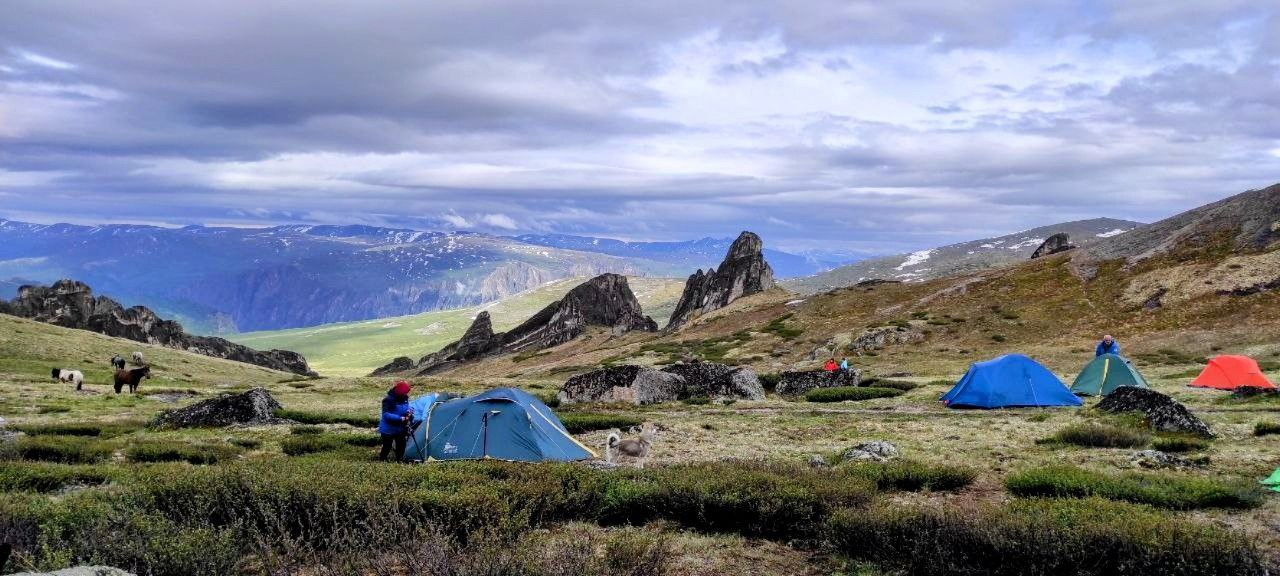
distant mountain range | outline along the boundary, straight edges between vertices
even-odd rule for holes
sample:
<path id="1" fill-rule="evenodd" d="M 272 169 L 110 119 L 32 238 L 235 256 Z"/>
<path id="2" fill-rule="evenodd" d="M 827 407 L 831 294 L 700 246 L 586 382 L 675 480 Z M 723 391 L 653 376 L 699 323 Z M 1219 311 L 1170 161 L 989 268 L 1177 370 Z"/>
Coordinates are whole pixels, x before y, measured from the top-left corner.
<path id="1" fill-rule="evenodd" d="M 873 279 L 894 280 L 907 282 L 921 281 L 990 268 L 1028 259 L 1042 242 L 1054 233 L 1068 233 L 1072 243 L 1082 248 L 1087 247 L 1103 239 L 1119 236 L 1144 226 L 1142 223 L 1108 218 L 1098 218 L 1070 222 L 1035 228 L 1003 236 L 960 243 L 921 251 L 865 260 L 806 277 L 793 279 L 782 283 L 787 289 L 804 294 L 816 293 Z"/>
<path id="2" fill-rule="evenodd" d="M 608 272 L 639 276 L 684 277 L 697 268 L 715 265 L 732 240 L 709 238 L 686 242 L 633 242 L 560 235 L 505 237 L 465 232 L 433 232 L 368 226 L 294 225 L 265 228 L 202 227 L 169 228 L 139 225 L 42 225 L 0 219 L 0 296 L 11 297 L 22 283 L 48 283 L 64 277 L 79 280 L 118 300 L 145 304 L 162 315 L 175 318 L 193 333 L 218 334 L 299 327 L 418 313 L 488 303 L 562 278 L 590 276 Z M 779 251 L 767 252 L 780 277 L 811 274 L 834 265 Z"/>

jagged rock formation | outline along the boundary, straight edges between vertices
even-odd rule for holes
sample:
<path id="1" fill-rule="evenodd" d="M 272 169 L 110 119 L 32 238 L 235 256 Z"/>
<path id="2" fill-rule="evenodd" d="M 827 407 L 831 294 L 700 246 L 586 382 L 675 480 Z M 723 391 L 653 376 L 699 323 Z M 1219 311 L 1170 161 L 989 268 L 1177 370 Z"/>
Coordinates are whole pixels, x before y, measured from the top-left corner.
<path id="1" fill-rule="evenodd" d="M 414 360 L 406 356 L 401 356 L 394 359 L 389 363 L 373 371 L 370 376 L 376 377 L 393 374 L 410 370 L 415 366 Z"/>
<path id="2" fill-rule="evenodd" d="M 20 287 L 16 298 L 3 306 L 0 311 L 12 315 L 70 328 L 87 330 L 107 335 L 265 367 L 307 376 L 314 376 L 303 356 L 292 351 L 280 350 L 258 351 L 220 338 L 189 335 L 178 322 L 159 318 L 154 312 L 142 305 L 126 308 L 111 298 L 104 296 L 94 296 L 90 287 L 83 283 L 71 280 L 60 280 L 48 287 L 27 285 Z"/>
<path id="3" fill-rule="evenodd" d="M 632 292 L 625 276 L 610 273 L 597 276 L 572 289 L 559 301 L 549 305 L 515 328 L 505 333 L 494 333 L 488 312 L 481 312 L 460 339 L 431 354 L 425 356 L 411 367 L 397 370 L 395 365 L 399 359 L 375 371 L 374 376 L 416 369 L 419 374 L 435 373 L 468 361 L 495 354 L 545 349 L 570 341 L 585 331 L 588 326 L 608 327 L 615 336 L 636 330 L 653 332 L 658 330 L 656 322 L 644 315 L 640 304 Z"/>
<path id="4" fill-rule="evenodd" d="M 283 407 L 270 394 L 266 389 L 259 387 L 237 394 L 224 394 L 217 397 L 195 403 L 182 409 L 164 412 L 157 416 L 150 425 L 154 428 L 218 427 L 234 425 L 257 425 L 287 423 L 291 421 L 274 417 L 274 412 Z"/>
<path id="5" fill-rule="evenodd" d="M 705 273 L 700 269 L 688 278 L 684 291 L 667 326 L 667 330 L 676 330 L 698 315 L 721 308 L 741 297 L 765 291 L 775 286 L 773 271 L 763 257 L 763 243 L 759 236 L 745 230 L 732 244 L 725 258 L 718 268 L 710 269 Z"/>
<path id="6" fill-rule="evenodd" d="M 842 387 L 849 387 L 861 385 L 862 375 L 859 369 L 828 371 L 823 370 L 801 371 L 790 371 L 782 373 L 776 387 L 777 394 L 784 396 L 800 396 L 811 390 L 819 388 Z"/>
<path id="7" fill-rule="evenodd" d="M 681 397 L 702 396 L 714 398 L 729 398 L 759 401 L 765 399 L 765 392 L 763 386 L 755 372 L 747 367 L 734 367 L 712 362 L 692 361 L 670 365 L 661 371 L 680 376 L 684 381 L 686 387 Z"/>
<path id="8" fill-rule="evenodd" d="M 1032 254 L 1030 258 L 1035 259 L 1071 250 L 1078 247 L 1070 243 L 1069 233 L 1059 232 L 1048 237 Z"/>
<path id="9" fill-rule="evenodd" d="M 675 400 L 681 397 L 685 387 L 685 381 L 681 376 L 651 368 L 631 365 L 609 367 L 569 378 L 558 394 L 561 403 L 591 402 L 626 402 L 638 404 L 649 404 Z"/>
<path id="10" fill-rule="evenodd" d="M 905 326 L 893 325 L 871 328 L 867 329 L 856 337 L 847 345 L 846 350 L 860 356 L 867 353 L 883 349 L 887 346 L 904 344 L 923 341 L 925 337 L 922 331 L 913 325 Z"/>
<path id="11" fill-rule="evenodd" d="M 1185 406 L 1166 395 L 1149 389 L 1129 386 L 1120 386 L 1102 400 L 1097 407 L 1101 411 L 1117 413 L 1135 411 L 1143 413 L 1149 426 L 1158 431 L 1177 432 L 1185 432 L 1204 437 L 1214 437 L 1213 433 L 1205 423 L 1191 413 Z"/>

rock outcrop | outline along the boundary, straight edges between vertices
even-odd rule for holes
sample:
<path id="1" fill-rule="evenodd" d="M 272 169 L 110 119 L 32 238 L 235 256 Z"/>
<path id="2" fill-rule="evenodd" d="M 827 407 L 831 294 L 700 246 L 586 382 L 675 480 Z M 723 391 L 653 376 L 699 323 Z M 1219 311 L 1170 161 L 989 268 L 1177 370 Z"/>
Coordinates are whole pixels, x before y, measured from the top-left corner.
<path id="1" fill-rule="evenodd" d="M 759 236 L 745 230 L 732 244 L 725 258 L 718 268 L 710 269 L 705 273 L 700 269 L 688 278 L 684 290 L 667 326 L 666 330 L 676 330 L 698 315 L 724 307 L 736 299 L 770 289 L 775 285 L 772 270 L 763 257 L 763 243 Z"/>
<path id="2" fill-rule="evenodd" d="M 800 396 L 813 389 L 821 388 L 858 386 L 861 382 L 861 371 L 854 369 L 829 372 L 823 370 L 801 371 L 788 371 L 781 374 L 775 390 L 780 396 Z"/>
<path id="3" fill-rule="evenodd" d="M 572 289 L 559 301 L 549 305 L 512 330 L 502 333 L 494 333 L 488 312 L 481 312 L 460 339 L 431 354 L 425 356 L 412 366 L 395 371 L 396 361 L 374 372 L 376 376 L 415 369 L 421 375 L 435 373 L 468 361 L 496 354 L 545 349 L 570 341 L 582 333 L 590 326 L 607 327 L 615 337 L 631 331 L 658 331 L 656 322 L 643 314 L 642 307 L 632 292 L 625 276 L 609 273 L 595 277 Z"/>
<path id="4" fill-rule="evenodd" d="M 150 424 L 154 428 L 218 427 L 236 425 L 263 425 L 292 422 L 274 416 L 274 412 L 282 407 L 270 394 L 266 389 L 259 387 L 237 394 L 224 394 L 217 397 L 195 403 L 184 408 L 160 413 Z"/>
<path id="5" fill-rule="evenodd" d="M 1098 404 L 1097 408 L 1102 411 L 1115 413 L 1136 411 L 1142 413 L 1149 426 L 1158 431 L 1183 432 L 1205 437 L 1214 437 L 1213 433 L 1205 423 L 1195 416 L 1184 406 L 1167 395 L 1148 389 L 1129 386 L 1120 386 Z"/>
<path id="6" fill-rule="evenodd" d="M 870 352 L 878 351 L 888 346 L 904 344 L 923 341 L 925 337 L 922 331 L 914 326 L 891 325 L 871 328 L 865 330 L 851 341 L 845 349 L 849 352 L 860 356 Z"/>
<path id="7" fill-rule="evenodd" d="M 394 359 L 389 363 L 373 371 L 369 376 L 376 377 L 383 376 L 407 371 L 412 369 L 415 365 L 414 360 L 406 356 L 402 356 Z"/>
<path id="8" fill-rule="evenodd" d="M 1048 237 L 1032 254 L 1030 258 L 1035 259 L 1071 250 L 1078 247 L 1070 243 L 1070 238 L 1068 234 L 1064 232 L 1059 232 Z"/>
<path id="9" fill-rule="evenodd" d="M 874 440 L 861 443 L 844 451 L 841 456 L 841 462 L 862 461 L 868 461 L 882 462 L 899 457 L 899 449 L 889 441 Z"/>
<path id="10" fill-rule="evenodd" d="M 684 393 L 685 381 L 681 376 L 647 367 L 631 365 L 609 367 L 573 377 L 568 380 L 557 395 L 562 403 L 591 402 L 626 402 L 638 404 L 650 404 L 676 400 Z"/>
<path id="11" fill-rule="evenodd" d="M 691 361 L 675 364 L 662 369 L 662 371 L 680 376 L 684 381 L 685 389 L 681 397 L 704 396 L 714 398 L 728 398 L 758 401 L 766 398 L 763 386 L 755 372 L 747 367 L 734 367 L 712 362 Z"/>
<path id="12" fill-rule="evenodd" d="M 126 308 L 107 296 L 94 296 L 90 287 L 81 282 L 70 280 L 60 280 L 48 287 L 27 285 L 20 287 L 16 298 L 6 304 L 4 311 L 12 315 L 70 328 L 87 330 L 107 335 L 265 367 L 306 376 L 316 375 L 309 367 L 304 357 L 296 352 L 281 350 L 260 351 L 216 337 L 197 336 L 186 333 L 180 323 L 159 318 L 154 312 L 142 305 Z"/>
<path id="13" fill-rule="evenodd" d="M 1135 452 L 1131 457 L 1130 462 L 1133 466 L 1142 468 L 1155 469 L 1178 468 L 1192 467 L 1195 463 L 1185 457 L 1156 450 L 1147 449 Z"/>

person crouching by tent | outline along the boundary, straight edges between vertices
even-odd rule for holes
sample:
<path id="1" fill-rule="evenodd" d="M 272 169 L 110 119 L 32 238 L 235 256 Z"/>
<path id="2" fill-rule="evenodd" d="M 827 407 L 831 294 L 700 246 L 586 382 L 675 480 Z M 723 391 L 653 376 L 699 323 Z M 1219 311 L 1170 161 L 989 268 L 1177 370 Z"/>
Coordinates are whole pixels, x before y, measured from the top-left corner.
<path id="1" fill-rule="evenodd" d="M 847 358 L 842 358 L 839 364 L 839 369 L 843 372 L 849 371 L 850 367 L 849 363 Z"/>
<path id="2" fill-rule="evenodd" d="M 397 382 L 388 392 L 386 397 L 382 400 L 381 415 L 378 430 L 381 435 L 382 445 L 379 460 L 386 461 L 390 452 L 395 449 L 396 461 L 402 461 L 405 451 L 408 428 L 413 416 L 413 411 L 409 405 L 409 394 L 411 389 L 409 383 L 403 380 Z"/>
<path id="3" fill-rule="evenodd" d="M 834 358 L 830 358 L 824 363 L 823 370 L 827 372 L 834 372 L 837 370 L 838 366 Z"/>
<path id="4" fill-rule="evenodd" d="M 1111 354 L 1120 355 L 1120 346 L 1113 336 L 1109 335 L 1104 335 L 1101 340 L 1097 345 L 1095 349 L 1095 357 L 1101 356 L 1107 354 Z"/>

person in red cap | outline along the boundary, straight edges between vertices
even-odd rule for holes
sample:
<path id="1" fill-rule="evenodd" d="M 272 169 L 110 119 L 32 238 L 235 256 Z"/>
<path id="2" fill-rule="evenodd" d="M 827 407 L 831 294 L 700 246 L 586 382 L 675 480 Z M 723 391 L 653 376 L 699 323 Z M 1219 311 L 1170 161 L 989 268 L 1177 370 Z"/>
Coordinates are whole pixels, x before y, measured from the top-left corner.
<path id="1" fill-rule="evenodd" d="M 390 453 L 394 448 L 397 462 L 402 460 L 405 452 L 408 429 L 413 416 L 413 412 L 409 405 L 409 394 L 411 389 L 408 382 L 402 380 L 395 383 L 382 401 L 381 416 L 378 430 L 381 435 L 382 445 L 379 460 L 387 461 Z"/>

